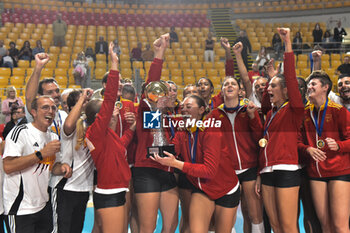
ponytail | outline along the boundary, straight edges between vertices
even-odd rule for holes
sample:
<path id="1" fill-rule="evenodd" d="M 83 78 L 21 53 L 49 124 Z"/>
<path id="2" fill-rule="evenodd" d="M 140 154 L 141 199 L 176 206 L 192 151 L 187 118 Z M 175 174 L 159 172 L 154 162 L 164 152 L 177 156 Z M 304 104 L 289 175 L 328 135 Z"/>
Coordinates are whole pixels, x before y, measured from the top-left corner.
<path id="1" fill-rule="evenodd" d="M 80 148 L 80 147 L 84 145 L 86 129 L 85 122 L 86 115 L 84 113 L 78 120 L 76 124 L 76 144 L 75 149 L 77 152 Z"/>

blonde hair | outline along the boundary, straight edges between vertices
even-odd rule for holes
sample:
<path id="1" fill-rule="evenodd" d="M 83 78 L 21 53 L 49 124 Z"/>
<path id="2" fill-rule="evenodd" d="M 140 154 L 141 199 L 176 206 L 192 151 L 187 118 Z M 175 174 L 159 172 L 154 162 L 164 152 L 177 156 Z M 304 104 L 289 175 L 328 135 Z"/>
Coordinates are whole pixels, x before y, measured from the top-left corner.
<path id="1" fill-rule="evenodd" d="M 84 114 L 82 114 L 80 118 L 78 120 L 76 124 L 76 143 L 75 150 L 78 151 L 82 145 L 83 146 L 84 146 L 85 138 L 86 128 L 85 118 L 86 120 L 86 115 Z"/>
<path id="2" fill-rule="evenodd" d="M 9 92 L 11 91 L 15 91 L 15 97 L 17 97 L 17 92 L 15 87 L 13 86 L 8 86 L 6 89 L 6 94 L 8 98 L 9 96 Z"/>

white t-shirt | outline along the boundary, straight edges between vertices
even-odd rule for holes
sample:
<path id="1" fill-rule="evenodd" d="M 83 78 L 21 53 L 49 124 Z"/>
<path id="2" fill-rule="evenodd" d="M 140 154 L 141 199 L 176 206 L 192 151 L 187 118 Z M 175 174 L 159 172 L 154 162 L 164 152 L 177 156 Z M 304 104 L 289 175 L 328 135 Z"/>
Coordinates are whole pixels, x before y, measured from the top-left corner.
<path id="1" fill-rule="evenodd" d="M 45 158 L 45 159 L 36 164 L 21 171 L 8 174 L 4 174 L 3 195 L 4 193 L 4 214 L 8 215 L 17 198 L 23 195 L 23 198 L 19 198 L 19 205 L 18 210 L 10 213 L 10 214 L 21 215 L 33 214 L 38 212 L 44 208 L 49 199 L 48 191 L 48 186 L 50 174 L 50 165 L 52 166 L 55 161 L 55 156 Z M 53 140 L 57 140 L 59 136 L 49 131 L 43 132 L 34 127 L 31 122 L 23 125 L 17 126 L 12 129 L 6 139 L 4 158 L 9 157 L 13 157 L 26 156 L 40 150 L 48 143 Z"/>
<path id="2" fill-rule="evenodd" d="M 75 150 L 76 140 L 76 130 L 69 136 L 66 135 L 62 129 L 61 134 L 61 150 L 60 157 L 58 157 L 56 161 L 57 161 L 71 165 L 73 160 L 73 172 L 72 177 L 69 178 L 64 186 L 64 190 L 80 192 L 89 192 L 93 190 L 94 165 L 89 149 L 83 145 L 78 151 Z M 64 177 L 60 176 L 52 176 L 50 183 L 50 187 L 55 187 L 60 181 Z"/>
<path id="3" fill-rule="evenodd" d="M 332 101 L 345 107 L 345 109 L 346 107 L 349 112 L 350 110 L 350 104 L 346 104 L 344 103 L 342 98 L 332 91 L 331 91 L 328 96 Z"/>

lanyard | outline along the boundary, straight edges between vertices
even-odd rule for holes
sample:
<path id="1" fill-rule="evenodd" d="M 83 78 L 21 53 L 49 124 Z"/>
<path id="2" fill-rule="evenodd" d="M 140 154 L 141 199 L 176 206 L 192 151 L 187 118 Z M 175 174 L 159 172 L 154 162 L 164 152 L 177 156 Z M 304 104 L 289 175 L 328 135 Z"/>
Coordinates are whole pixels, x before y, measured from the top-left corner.
<path id="1" fill-rule="evenodd" d="M 192 133 L 190 132 L 188 132 L 189 138 L 189 146 L 191 157 L 191 159 L 192 163 L 196 163 L 196 155 L 197 145 L 198 137 L 199 129 L 197 128 L 195 135 L 193 147 L 191 144 L 191 139 Z"/>
<path id="2" fill-rule="evenodd" d="M 173 125 L 172 124 L 171 118 L 169 115 L 167 118 L 169 122 L 170 126 L 171 134 L 171 138 L 174 138 L 175 134 L 175 130 Z"/>
<path id="3" fill-rule="evenodd" d="M 53 120 L 54 125 L 56 132 L 57 136 L 58 134 L 59 140 L 61 139 L 59 131 L 59 127 L 62 123 L 61 117 L 59 112 L 58 111 L 59 121 L 60 124 L 58 126 L 55 120 Z"/>
<path id="4" fill-rule="evenodd" d="M 265 129 L 264 128 L 264 132 L 263 136 L 265 136 L 267 133 L 269 127 L 272 121 L 278 112 L 289 103 L 287 102 L 286 102 L 278 108 L 272 115 Z"/>
<path id="5" fill-rule="evenodd" d="M 321 120 L 320 125 L 318 123 L 318 113 L 316 117 L 316 114 L 314 114 L 313 118 L 312 118 L 315 125 L 316 130 L 319 137 L 321 137 L 321 135 L 323 130 L 324 122 L 326 114 L 326 112 L 328 105 L 328 97 L 327 100 L 326 100 L 324 109 Z"/>

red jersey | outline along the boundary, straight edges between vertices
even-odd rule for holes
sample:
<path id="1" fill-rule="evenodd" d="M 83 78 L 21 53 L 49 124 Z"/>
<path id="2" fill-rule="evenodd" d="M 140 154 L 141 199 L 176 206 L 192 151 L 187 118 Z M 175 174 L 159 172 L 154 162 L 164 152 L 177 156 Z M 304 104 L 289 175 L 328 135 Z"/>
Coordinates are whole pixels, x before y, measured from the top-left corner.
<path id="1" fill-rule="evenodd" d="M 109 128 L 109 124 L 114 108 L 115 102 L 117 98 L 117 92 L 119 84 L 119 72 L 117 71 L 111 70 L 108 77 L 103 102 L 100 110 L 93 124 L 87 129 L 86 136 L 86 141 L 91 153 L 91 155 L 98 173 L 97 180 L 97 187 L 103 189 L 128 188 L 131 174 L 126 157 L 126 148 L 132 139 L 133 133 L 129 128 L 121 138 L 113 130 Z"/>
<path id="2" fill-rule="evenodd" d="M 305 108 L 305 117 L 301 133 L 302 137 L 298 146 L 305 157 L 305 161 L 307 166 L 307 170 L 310 177 L 328 177 L 346 175 L 350 174 L 350 112 L 344 107 L 329 100 L 325 116 L 321 137 L 318 136 L 314 122 L 314 105 L 310 105 Z M 311 156 L 305 151 L 309 146 L 317 148 L 317 140 L 323 140 L 324 142 L 326 137 L 333 138 L 339 146 L 339 151 L 331 151 L 326 144 L 324 148 L 320 149 L 326 153 L 326 160 L 321 162 L 317 162 L 311 158 Z M 318 122 L 320 122 L 325 108 L 325 104 L 323 104 L 317 114 Z"/>

